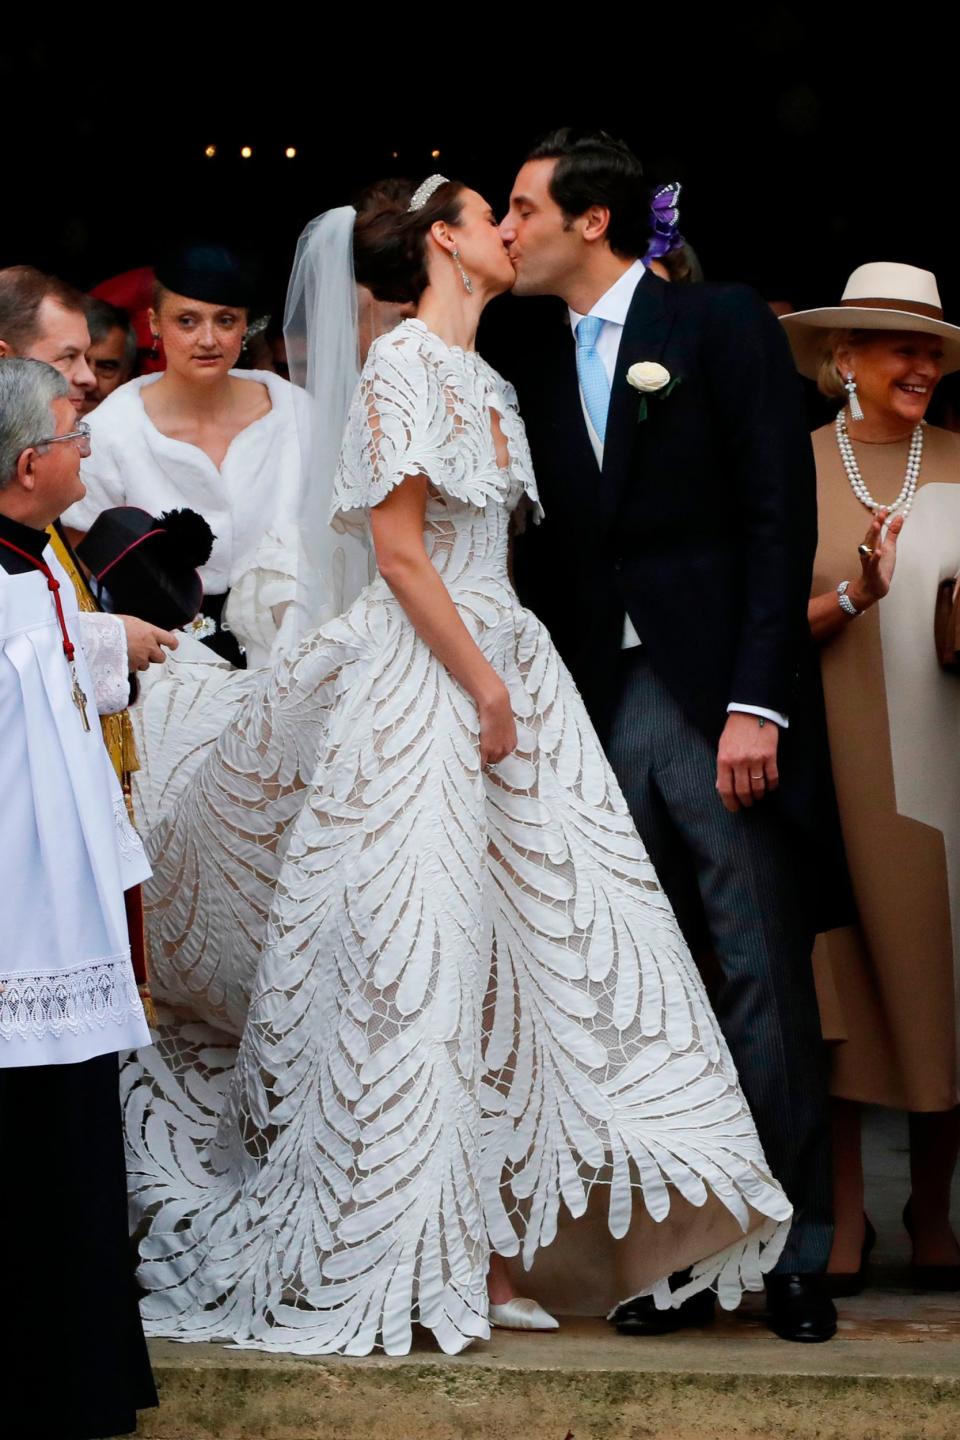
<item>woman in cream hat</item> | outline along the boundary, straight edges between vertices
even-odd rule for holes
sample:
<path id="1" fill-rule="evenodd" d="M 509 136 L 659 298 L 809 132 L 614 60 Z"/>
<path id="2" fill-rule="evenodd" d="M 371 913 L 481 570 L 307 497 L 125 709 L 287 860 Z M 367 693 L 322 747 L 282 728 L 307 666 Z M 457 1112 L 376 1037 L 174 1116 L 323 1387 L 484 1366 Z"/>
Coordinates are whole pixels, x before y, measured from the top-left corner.
<path id="1" fill-rule="evenodd" d="M 960 679 L 940 669 L 934 642 L 934 613 L 938 584 L 960 571 L 960 436 L 925 424 L 924 416 L 941 375 L 960 368 L 960 328 L 944 322 L 935 277 L 910 265 L 881 263 L 863 265 L 850 277 L 840 305 L 782 317 L 799 369 L 827 395 L 845 401 L 836 419 L 813 435 L 817 464 L 820 534 L 809 617 L 822 657 L 833 768 L 859 923 L 821 935 L 815 957 L 825 1036 L 833 1042 L 832 1089 L 835 1100 L 835 1239 L 829 1267 L 834 1294 L 857 1293 L 874 1235 L 864 1212 L 859 1105 L 877 1103 L 909 1111 L 912 1191 L 903 1218 L 913 1241 L 914 1278 L 929 1288 L 960 1288 L 960 1249 L 949 1225 L 950 1187 L 960 1135 L 958 1116 L 955 991 L 960 955 Z"/>

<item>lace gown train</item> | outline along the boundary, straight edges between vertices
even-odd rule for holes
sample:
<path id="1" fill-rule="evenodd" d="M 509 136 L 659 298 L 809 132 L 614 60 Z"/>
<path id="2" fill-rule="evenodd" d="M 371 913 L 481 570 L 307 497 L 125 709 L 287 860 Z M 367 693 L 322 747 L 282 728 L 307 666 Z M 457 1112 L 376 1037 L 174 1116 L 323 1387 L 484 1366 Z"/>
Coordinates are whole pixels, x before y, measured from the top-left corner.
<path id="1" fill-rule="evenodd" d="M 486 772 L 479 766 L 477 709 L 416 633 L 379 577 L 343 616 L 315 632 L 273 673 L 197 679 L 188 665 L 152 686 L 143 713 L 141 794 L 154 822 L 149 912 L 155 992 L 165 1008 L 157 1045 L 132 1057 L 123 1074 L 130 1178 L 141 1239 L 143 1311 L 150 1334 L 314 1353 L 406 1352 L 417 1321 L 450 1353 L 488 1332 L 486 1278 L 491 1249 L 529 1264 L 556 1236 L 563 1209 L 578 1217 L 602 1190 L 612 1237 L 632 1235 L 645 1215 L 658 1223 L 658 1267 L 644 1287 L 668 1304 L 667 1277 L 677 1261 L 694 1264 L 685 1294 L 712 1284 L 730 1306 L 775 1262 L 789 1227 L 790 1205 L 772 1178 L 703 987 L 573 683 L 542 625 L 519 605 L 506 574 L 509 516 L 523 495 L 538 501 L 514 393 L 478 356 L 447 347 L 414 320 L 374 344 L 351 415 L 337 480 L 337 524 L 356 524 L 408 473 L 429 476 L 426 548 L 477 643 L 508 685 L 520 735 L 516 753 Z M 510 466 L 498 470 L 489 419 L 494 409 L 507 442 Z M 227 704 L 235 718 L 217 739 L 215 718 Z"/>

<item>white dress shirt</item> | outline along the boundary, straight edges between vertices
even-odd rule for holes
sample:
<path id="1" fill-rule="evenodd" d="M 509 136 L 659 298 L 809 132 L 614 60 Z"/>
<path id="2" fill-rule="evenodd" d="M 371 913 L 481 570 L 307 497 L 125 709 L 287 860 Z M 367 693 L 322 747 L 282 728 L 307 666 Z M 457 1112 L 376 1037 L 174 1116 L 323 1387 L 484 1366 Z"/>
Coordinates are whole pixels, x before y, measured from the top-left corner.
<path id="1" fill-rule="evenodd" d="M 646 268 L 641 259 L 636 259 L 598 300 L 588 313 L 604 321 L 595 347 L 603 365 L 612 391 L 624 324 L 637 287 L 644 275 Z M 783 714 L 761 707 L 731 702 L 726 710 L 752 714 L 772 721 L 782 728 L 788 728 L 788 718 Z M 589 438 L 599 467 L 603 462 L 603 444 L 589 419 L 581 389 L 580 398 Z M 634 648 L 642 643 L 629 615 L 625 613 L 622 643 L 622 649 Z M 577 324 L 585 317 L 568 306 L 571 334 L 575 337 Z"/>

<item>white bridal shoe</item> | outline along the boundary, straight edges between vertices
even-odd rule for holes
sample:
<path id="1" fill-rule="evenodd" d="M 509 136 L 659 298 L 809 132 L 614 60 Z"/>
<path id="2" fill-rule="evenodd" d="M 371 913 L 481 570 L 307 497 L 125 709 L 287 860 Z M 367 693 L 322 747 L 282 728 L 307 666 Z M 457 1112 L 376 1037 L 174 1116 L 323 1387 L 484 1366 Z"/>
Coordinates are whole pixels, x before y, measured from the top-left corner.
<path id="1" fill-rule="evenodd" d="M 507 1328 L 516 1330 L 547 1331 L 559 1329 L 559 1322 L 544 1310 L 536 1301 L 528 1298 L 516 1297 L 502 1304 L 490 1304 L 488 1314 L 491 1325 L 501 1328 Z"/>

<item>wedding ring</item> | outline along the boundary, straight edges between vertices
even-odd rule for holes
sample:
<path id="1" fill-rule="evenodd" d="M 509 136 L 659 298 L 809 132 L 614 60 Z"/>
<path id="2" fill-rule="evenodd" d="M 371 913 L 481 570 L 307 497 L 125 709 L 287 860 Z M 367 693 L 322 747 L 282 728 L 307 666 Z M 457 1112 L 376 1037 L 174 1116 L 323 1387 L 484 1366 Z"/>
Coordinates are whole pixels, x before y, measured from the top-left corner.
<path id="1" fill-rule="evenodd" d="M 755 775 L 751 773 L 749 777 L 751 781 L 756 781 L 765 779 L 765 776 L 763 772 Z"/>
<path id="2" fill-rule="evenodd" d="M 858 547 L 858 554 L 863 557 L 868 558 L 874 554 L 874 549 L 865 543 L 861 543 Z"/>

